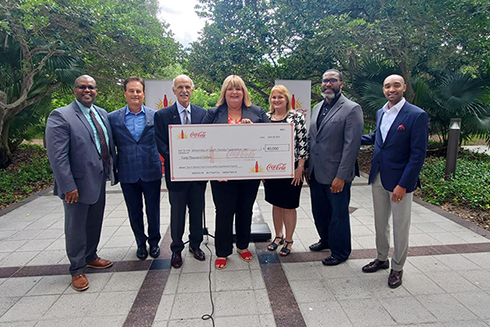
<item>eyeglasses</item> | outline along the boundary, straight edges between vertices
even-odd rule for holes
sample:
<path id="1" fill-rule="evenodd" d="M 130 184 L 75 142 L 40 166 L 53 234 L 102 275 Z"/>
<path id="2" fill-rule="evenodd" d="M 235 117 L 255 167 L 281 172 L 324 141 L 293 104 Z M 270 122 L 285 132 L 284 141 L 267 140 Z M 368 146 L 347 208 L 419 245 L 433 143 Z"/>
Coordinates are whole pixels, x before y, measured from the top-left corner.
<path id="1" fill-rule="evenodd" d="M 323 79 L 323 83 L 326 84 L 328 84 L 330 81 L 330 84 L 333 84 L 339 82 L 339 80 L 334 78 L 330 78 L 332 79 Z"/>
<path id="2" fill-rule="evenodd" d="M 78 85 L 74 87 L 76 88 L 83 91 L 84 90 L 88 88 L 90 90 L 96 90 L 97 88 L 96 86 L 88 85 Z"/>

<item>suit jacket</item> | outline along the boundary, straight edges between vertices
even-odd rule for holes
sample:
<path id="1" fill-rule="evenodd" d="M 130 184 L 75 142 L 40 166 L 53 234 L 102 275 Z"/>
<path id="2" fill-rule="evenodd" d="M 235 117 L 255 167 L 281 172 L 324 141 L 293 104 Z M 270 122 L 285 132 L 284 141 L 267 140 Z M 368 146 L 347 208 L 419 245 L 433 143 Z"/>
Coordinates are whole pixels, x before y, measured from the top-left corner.
<path id="1" fill-rule="evenodd" d="M 70 105 L 53 110 L 47 120 L 46 133 L 46 141 L 48 156 L 55 177 L 54 194 L 63 199 L 66 192 L 78 189 L 80 203 L 91 204 L 96 203 L 100 195 L 101 185 L 105 177 L 101 155 L 97 149 L 94 132 L 90 124 L 74 100 Z M 94 106 L 95 110 L 99 113 L 107 130 L 109 138 L 109 147 L 111 155 L 111 165 L 114 166 L 115 150 L 112 132 L 107 113 L 104 109 Z M 109 176 L 112 185 L 116 184 L 117 176 L 112 168 Z"/>
<path id="2" fill-rule="evenodd" d="M 374 144 L 374 148 L 369 179 L 369 183 L 372 183 L 379 171 L 382 184 L 386 190 L 391 191 L 398 185 L 406 188 L 408 193 L 415 190 L 419 182 L 418 178 L 425 159 L 428 142 L 428 116 L 425 111 L 416 106 L 406 102 L 398 114 L 387 134 L 385 141 L 383 142 L 379 126 L 383 115 L 383 109 L 379 109 L 376 115 L 376 129 L 374 133 L 362 136 L 362 144 L 369 145 Z"/>
<path id="3" fill-rule="evenodd" d="M 356 160 L 360 147 L 363 130 L 363 113 L 360 105 L 348 99 L 342 93 L 333 107 L 329 111 L 317 129 L 317 120 L 324 101 L 316 105 L 313 110 L 309 134 L 310 144 L 309 167 L 309 175 L 314 174 L 315 179 L 320 183 L 330 185 L 336 176 L 346 182 L 350 182 L 354 179 L 356 170 Z"/>
<path id="4" fill-rule="evenodd" d="M 222 106 L 210 108 L 207 113 L 202 123 L 205 124 L 228 124 L 228 110 L 227 105 L 220 105 Z M 242 105 L 242 119 L 250 119 L 254 123 L 269 123 L 270 121 L 265 112 L 261 107 L 253 105 L 251 107 L 247 107 L 244 105 Z"/>
<path id="5" fill-rule="evenodd" d="M 155 115 L 155 127 L 157 147 L 159 152 L 164 157 L 165 175 L 166 185 L 169 191 L 178 191 L 183 190 L 192 182 L 171 182 L 171 174 L 169 152 L 169 134 L 168 129 L 169 125 L 182 124 L 176 102 L 174 104 L 168 107 L 158 110 Z M 205 109 L 196 105 L 191 104 L 191 124 L 200 124 L 202 121 L 206 113 Z M 200 183 L 206 183 L 205 181 Z"/>
<path id="6" fill-rule="evenodd" d="M 112 128 L 117 154 L 116 168 L 118 173 L 118 178 L 121 183 L 135 183 L 140 179 L 144 182 L 151 182 L 162 178 L 162 169 L 161 162 L 156 143 L 154 124 L 154 118 L 156 110 L 144 106 L 146 124 L 141 134 L 140 140 L 136 141 L 128 129 L 125 122 L 127 105 L 119 110 L 110 113 L 108 117 Z"/>

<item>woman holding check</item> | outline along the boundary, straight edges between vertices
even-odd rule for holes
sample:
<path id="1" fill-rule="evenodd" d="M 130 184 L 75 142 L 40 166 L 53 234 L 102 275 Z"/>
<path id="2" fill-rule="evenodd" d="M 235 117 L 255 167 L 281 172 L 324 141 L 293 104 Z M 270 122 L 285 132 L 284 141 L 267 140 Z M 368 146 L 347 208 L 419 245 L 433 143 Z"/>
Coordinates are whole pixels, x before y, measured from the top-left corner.
<path id="1" fill-rule="evenodd" d="M 216 210 L 215 245 L 217 258 L 214 265 L 218 269 L 226 268 L 227 258 L 233 252 L 233 220 L 235 216 L 236 238 L 236 246 L 241 259 L 248 262 L 252 260 L 252 254 L 248 249 L 250 239 L 252 212 L 254 202 L 256 198 L 260 180 L 232 180 L 228 181 L 211 181 L 212 194 Z M 270 122 L 264 110 L 260 107 L 252 105 L 247 88 L 243 80 L 238 75 L 230 75 L 224 80 L 216 107 L 210 108 L 202 122 L 204 124 L 246 124 Z"/>
<path id="2" fill-rule="evenodd" d="M 303 182 L 303 173 L 305 162 L 308 157 L 308 142 L 306 125 L 302 114 L 295 112 L 292 108 L 290 93 L 284 85 L 277 85 L 272 88 L 271 93 L 269 98 L 270 108 L 268 115 L 273 123 L 293 123 L 294 127 L 294 142 L 293 146 L 295 161 L 295 169 L 293 178 L 280 179 L 271 179 L 265 180 L 265 197 L 266 201 L 273 205 L 273 219 L 276 236 L 274 240 L 268 245 L 268 250 L 273 251 L 277 249 L 279 245 L 284 244 L 279 254 L 283 256 L 289 255 L 291 250 L 293 234 L 296 226 L 297 216 L 296 209 L 299 205 L 300 194 Z M 284 237 L 283 230 L 283 225 L 286 233 Z"/>

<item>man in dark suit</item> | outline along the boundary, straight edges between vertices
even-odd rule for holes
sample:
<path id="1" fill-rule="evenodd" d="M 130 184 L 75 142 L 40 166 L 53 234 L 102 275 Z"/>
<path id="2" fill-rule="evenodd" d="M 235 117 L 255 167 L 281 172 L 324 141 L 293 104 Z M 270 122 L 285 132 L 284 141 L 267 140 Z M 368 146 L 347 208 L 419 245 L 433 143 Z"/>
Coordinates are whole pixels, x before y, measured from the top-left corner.
<path id="1" fill-rule="evenodd" d="M 363 272 L 367 273 L 389 268 L 388 256 L 390 231 L 389 220 L 391 214 L 393 215 L 394 249 L 392 260 L 392 269 L 389 276 L 388 283 L 389 287 L 396 288 L 402 284 L 403 267 L 407 257 L 409 241 L 409 231 L 411 216 L 411 205 L 413 198 L 413 193 L 419 182 L 418 178 L 425 158 L 428 142 L 428 116 L 425 111 L 407 102 L 403 96 L 407 86 L 402 76 L 392 75 L 386 78 L 383 84 L 383 92 L 388 101 L 384 107 L 376 113 L 376 129 L 374 133 L 362 136 L 362 144 L 374 145 L 369 181 L 372 186 L 376 236 L 377 258 L 362 268 Z"/>
<path id="2" fill-rule="evenodd" d="M 200 245 L 203 239 L 203 223 L 204 195 L 206 186 L 206 182 L 172 182 L 169 153 L 169 138 L 168 129 L 169 125 L 182 124 L 200 124 L 206 114 L 206 110 L 201 107 L 191 104 L 190 100 L 194 87 L 193 81 L 187 75 L 179 75 L 173 80 L 172 89 L 177 98 L 177 102 L 170 106 L 162 109 L 157 112 L 155 116 L 155 126 L 158 151 L 164 157 L 165 175 L 166 186 L 169 192 L 169 200 L 171 207 L 171 235 L 172 239 L 171 248 L 172 253 L 171 264 L 174 268 L 180 268 L 182 265 L 182 257 L 181 253 L 184 248 L 184 244 L 182 240 L 185 224 L 186 207 L 189 207 L 190 227 L 190 233 L 189 237 L 190 243 L 189 250 L 197 260 L 205 261 L 205 253 L 200 249 Z"/>
<path id="3" fill-rule="evenodd" d="M 70 261 L 70 272 L 72 276 L 72 287 L 78 291 L 86 290 L 90 285 L 84 273 L 86 267 L 102 269 L 112 266 L 112 262 L 101 258 L 97 256 L 97 247 L 99 243 L 105 204 L 105 198 L 106 180 L 111 180 L 113 186 L 117 182 L 113 168 L 114 145 L 111 128 L 105 110 L 93 105 L 97 92 L 96 81 L 86 74 L 76 78 L 73 91 L 77 99 L 68 106 L 53 110 L 47 120 L 46 135 L 46 142 L 48 155 L 55 177 L 54 194 L 59 196 L 63 201 L 65 216 L 65 237 L 67 254 Z"/>
<path id="4" fill-rule="evenodd" d="M 148 255 L 146 242 L 148 241 L 150 250 L 149 255 L 156 259 L 160 253 L 159 242 L 161 238 L 160 231 L 160 193 L 162 173 L 161 161 L 157 150 L 154 126 L 154 116 L 156 111 L 143 105 L 145 94 L 145 84 L 143 79 L 134 76 L 127 78 L 124 82 L 124 95 L 128 105 L 109 114 L 109 119 L 113 131 L 117 154 L 117 163 L 116 167 L 127 207 L 131 225 L 137 244 L 137 257 L 142 260 L 146 259 Z M 144 194 L 146 213 L 148 224 L 148 237 L 145 233 L 143 217 L 143 196 Z"/>
<path id="5" fill-rule="evenodd" d="M 363 114 L 360 105 L 346 98 L 341 92 L 343 87 L 342 72 L 330 68 L 323 74 L 322 85 L 322 94 L 325 100 L 321 102 L 314 107 L 309 131 L 310 145 L 309 168 L 308 172 L 311 192 L 312 210 L 316 227 L 320 237 L 319 242 L 311 245 L 309 250 L 318 251 L 329 248 L 332 254 L 321 262 L 329 266 L 336 265 L 347 260 L 351 252 L 351 241 L 349 209 L 351 183 L 355 176 L 356 161 L 360 146 L 363 129 Z"/>

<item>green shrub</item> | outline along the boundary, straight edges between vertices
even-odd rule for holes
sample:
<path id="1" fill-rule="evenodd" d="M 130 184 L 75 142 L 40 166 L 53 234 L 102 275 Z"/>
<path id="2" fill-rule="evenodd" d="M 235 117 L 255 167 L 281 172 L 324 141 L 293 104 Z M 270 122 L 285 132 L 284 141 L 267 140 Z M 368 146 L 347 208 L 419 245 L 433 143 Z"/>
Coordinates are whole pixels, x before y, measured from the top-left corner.
<path id="1" fill-rule="evenodd" d="M 14 170 L 12 167 L 0 170 L 0 206 L 4 206 L 26 198 L 30 194 L 39 190 L 53 182 L 53 174 L 45 151 L 42 147 L 29 145 L 21 145 L 17 151 L 24 151 L 29 154 L 26 156 L 22 156 L 23 160 Z"/>
<path id="2" fill-rule="evenodd" d="M 422 186 L 421 190 L 423 199 L 428 202 L 438 205 L 449 202 L 461 206 L 467 206 L 473 209 L 486 210 L 490 209 L 490 157 L 483 155 L 477 155 L 464 152 L 462 157 L 458 158 L 455 176 L 444 180 L 445 158 L 437 157 L 427 158 L 421 173 L 421 177 Z"/>

